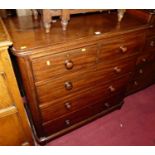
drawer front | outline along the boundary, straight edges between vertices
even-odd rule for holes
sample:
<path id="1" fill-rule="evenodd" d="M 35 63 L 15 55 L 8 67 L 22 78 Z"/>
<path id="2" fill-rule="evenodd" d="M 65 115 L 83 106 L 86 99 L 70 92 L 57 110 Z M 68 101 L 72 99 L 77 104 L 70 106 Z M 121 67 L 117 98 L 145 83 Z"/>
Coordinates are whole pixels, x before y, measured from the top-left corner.
<path id="1" fill-rule="evenodd" d="M 146 54 L 144 54 L 138 57 L 136 64 L 137 65 L 141 65 L 142 66 L 150 62 L 155 60 L 155 52 L 149 52 Z"/>
<path id="2" fill-rule="evenodd" d="M 155 34 L 155 23 L 151 24 L 152 26 L 153 27 L 149 29 L 147 35 L 150 36 L 154 36 Z"/>
<path id="3" fill-rule="evenodd" d="M 155 83 L 155 63 L 148 63 L 150 64 L 145 64 L 147 65 L 140 67 L 140 65 L 137 69 L 134 80 L 132 81 L 131 82 L 131 83 L 128 89 L 130 93 L 131 92 L 134 92 L 144 88 L 154 83 Z"/>
<path id="4" fill-rule="evenodd" d="M 98 103 L 92 105 L 84 108 L 78 111 L 72 113 L 61 118 L 59 118 L 53 121 L 46 123 L 43 124 L 44 131 L 47 136 L 60 131 L 64 129 L 66 129 L 73 126 L 74 124 L 75 126 L 77 122 L 78 123 L 82 121 L 84 121 L 90 117 L 94 115 L 104 111 L 105 110 L 107 110 L 113 106 L 119 104 L 122 100 L 122 95 L 118 94 L 117 95 L 105 101 L 106 100 L 102 100 L 98 101 Z"/>
<path id="5" fill-rule="evenodd" d="M 120 91 L 122 95 L 125 92 L 126 84 L 129 78 L 129 76 L 125 76 L 125 77 L 116 80 L 106 84 L 102 86 L 103 85 L 99 85 L 100 83 L 94 87 L 89 87 L 91 88 L 86 91 L 84 92 L 85 91 L 78 92 L 69 97 L 67 96 L 52 102 L 44 105 L 40 106 L 40 109 L 42 116 L 43 123 L 48 121 L 53 120 L 64 115 L 66 115 L 73 112 L 83 108 L 89 105 L 91 105 L 101 100 L 105 100 L 109 97 L 119 93 Z"/>
<path id="6" fill-rule="evenodd" d="M 146 42 L 144 50 L 147 52 L 149 51 L 153 51 L 151 50 L 155 51 L 155 37 L 151 37 L 147 39 Z"/>
<path id="7" fill-rule="evenodd" d="M 116 78 L 118 78 L 132 71 L 135 64 L 136 59 L 131 59 L 128 63 L 127 60 L 124 60 L 118 63 L 119 62 L 113 63 L 109 63 L 108 65 L 104 65 L 100 64 L 96 67 L 91 70 L 89 70 L 86 72 L 77 72 L 73 75 L 69 75 L 53 80 L 51 80 L 45 84 L 36 86 L 37 90 L 38 97 L 39 101 L 39 104 L 43 104 L 51 101 L 51 99 L 54 100 L 61 98 L 61 97 L 70 95 L 80 90 L 87 89 L 90 87 L 92 87 L 97 86 L 95 85 L 99 83 L 102 84 L 107 83 L 107 82 Z"/>
<path id="8" fill-rule="evenodd" d="M 124 38 L 117 38 L 114 40 L 110 40 L 109 43 L 104 44 L 100 44 L 99 56 L 99 61 L 104 61 L 121 59 L 127 57 L 131 57 L 129 56 L 135 55 L 142 50 L 142 49 L 144 42 L 144 35 L 134 34 L 136 35 L 126 37 Z"/>
<path id="9" fill-rule="evenodd" d="M 94 45 L 94 46 L 83 47 L 83 48 L 75 50 L 69 51 L 63 52 L 65 53 L 55 54 L 50 56 L 46 56 L 38 58 L 34 58 L 31 60 L 33 73 L 34 74 L 34 78 L 36 82 L 39 81 L 46 80 L 46 79 L 55 77 L 59 75 L 69 74 L 74 72 L 80 69 L 85 68 L 92 65 L 96 62 L 96 56 L 97 46 Z"/>

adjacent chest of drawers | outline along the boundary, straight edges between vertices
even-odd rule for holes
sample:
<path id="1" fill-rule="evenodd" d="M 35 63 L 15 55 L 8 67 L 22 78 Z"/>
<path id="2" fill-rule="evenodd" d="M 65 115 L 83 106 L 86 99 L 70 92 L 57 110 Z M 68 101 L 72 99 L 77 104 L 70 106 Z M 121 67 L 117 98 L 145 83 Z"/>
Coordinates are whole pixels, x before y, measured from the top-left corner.
<path id="1" fill-rule="evenodd" d="M 59 25 L 53 26 L 51 34 L 44 34 L 44 30 L 40 28 L 35 31 L 26 31 L 15 33 L 16 28 L 8 25 L 12 22 L 12 20 L 6 21 L 9 30 L 14 42 L 14 47 L 12 51 L 17 57 L 23 81 L 24 88 L 28 99 L 28 104 L 39 142 L 43 142 L 51 139 L 63 134 L 88 122 L 113 110 L 119 108 L 122 104 L 126 89 L 129 81 L 131 80 L 138 56 L 142 51 L 145 40 L 145 32 L 148 26 L 140 21 L 134 20 L 134 17 L 126 13 L 121 24 L 117 22 L 117 14 L 100 16 L 102 15 L 84 15 L 84 17 L 77 17 L 70 22 L 70 27 L 68 31 L 64 33 Z M 98 29 L 102 31 L 100 35 L 95 35 L 97 30 Z M 91 25 L 90 22 L 94 18 L 97 22 Z M 85 21 L 87 28 L 81 26 L 84 24 L 80 21 Z M 74 25 L 78 23 L 81 27 L 81 30 Z M 29 41 L 24 38 L 26 33 L 27 32 Z M 17 39 L 20 34 L 21 40 Z M 19 46 L 15 43 L 19 42 Z"/>
<path id="2" fill-rule="evenodd" d="M 33 145 L 32 134 L 28 121 L 24 108 L 23 104 L 18 88 L 15 76 L 13 70 L 10 58 L 8 53 L 8 49 L 11 44 L 12 44 L 2 21 L 0 17 L 0 146 L 25 145 Z"/>
<path id="3" fill-rule="evenodd" d="M 136 66 L 133 78 L 129 85 L 127 93 L 132 93 L 145 88 L 154 83 L 155 83 L 155 10 L 132 10 L 131 12 L 136 16 L 138 16 L 145 21 L 150 24 L 150 27 L 147 32 L 146 37 L 145 44 L 142 52 L 139 56 L 136 63 Z"/>

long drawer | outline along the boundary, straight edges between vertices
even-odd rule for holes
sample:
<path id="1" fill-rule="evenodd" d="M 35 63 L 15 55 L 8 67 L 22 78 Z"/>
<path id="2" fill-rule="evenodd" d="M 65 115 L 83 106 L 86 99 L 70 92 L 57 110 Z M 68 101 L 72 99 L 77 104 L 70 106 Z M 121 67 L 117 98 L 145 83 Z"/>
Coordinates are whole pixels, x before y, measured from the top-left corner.
<path id="1" fill-rule="evenodd" d="M 109 97 L 114 96 L 114 95 L 119 93 L 123 95 L 124 91 L 125 93 L 126 84 L 129 79 L 129 75 L 128 75 L 118 79 L 104 85 L 102 85 L 99 83 L 94 86 L 95 87 L 90 87 L 89 89 L 84 92 L 85 91 L 80 91 L 76 93 L 75 93 L 71 96 L 66 96 L 62 98 L 40 106 L 40 110 L 42 115 L 42 119 L 44 123 L 45 122 L 56 119 L 56 118 L 61 117 L 68 114 L 83 108 L 87 106 L 95 103 L 101 100 L 105 100 Z"/>
<path id="2" fill-rule="evenodd" d="M 96 88 L 96 84 L 101 84 L 99 85 L 106 83 L 111 80 L 118 78 L 132 71 L 135 64 L 136 58 L 129 60 L 125 60 L 118 62 L 110 62 L 112 63 L 101 65 L 103 64 L 98 64 L 98 66 L 90 69 L 85 72 L 76 72 L 75 74 L 71 75 L 64 75 L 63 77 L 48 81 L 48 82 L 37 85 L 36 86 L 38 96 L 39 104 L 43 104 L 49 102 L 51 102 L 51 98 L 52 100 L 56 100 L 64 96 L 72 95 L 74 93 L 81 90 L 86 89 L 87 89 L 92 86 L 94 87 L 95 86 Z"/>
<path id="3" fill-rule="evenodd" d="M 42 81 L 46 80 L 50 78 L 54 78 L 60 76 L 60 75 L 69 74 L 88 67 L 95 65 L 96 63 L 117 60 L 123 59 L 130 56 L 135 55 L 142 49 L 144 41 L 144 35 L 135 33 L 137 34 L 131 35 L 125 35 L 125 37 L 119 37 L 112 39 L 108 39 L 100 41 L 99 42 L 95 44 L 90 46 L 86 46 L 78 49 L 66 51 L 63 52 L 58 54 L 49 55 L 41 57 L 34 56 L 30 58 L 30 60 L 32 67 L 35 82 Z"/>
<path id="4" fill-rule="evenodd" d="M 66 129 L 73 126 L 82 121 L 84 122 L 87 119 L 92 116 L 102 112 L 106 110 L 107 110 L 115 105 L 119 104 L 122 100 L 122 94 L 118 94 L 110 98 L 105 101 L 103 98 L 103 100 L 99 100 L 97 103 L 86 107 L 63 117 L 56 119 L 56 120 L 44 123 L 43 124 L 44 131 L 47 136 L 58 132 L 64 129 Z"/>

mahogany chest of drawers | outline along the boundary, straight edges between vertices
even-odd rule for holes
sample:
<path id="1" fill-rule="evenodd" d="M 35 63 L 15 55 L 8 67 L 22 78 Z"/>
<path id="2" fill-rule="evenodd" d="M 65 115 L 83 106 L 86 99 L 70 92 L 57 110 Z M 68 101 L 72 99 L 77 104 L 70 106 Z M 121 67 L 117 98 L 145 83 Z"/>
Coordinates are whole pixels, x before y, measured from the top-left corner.
<path id="1" fill-rule="evenodd" d="M 145 88 L 154 83 L 155 83 L 155 10 L 130 10 L 130 11 L 133 15 L 137 16 L 143 20 L 150 24 L 150 28 L 147 31 L 146 35 L 145 44 L 142 53 L 139 55 L 137 60 L 133 78 L 132 79 L 129 84 L 128 91 L 127 89 L 127 94 L 133 93 L 137 91 Z"/>
<path id="2" fill-rule="evenodd" d="M 63 32 L 59 23 L 54 23 L 50 33 L 46 35 L 42 26 L 38 20 L 38 22 L 29 17 L 7 19 L 5 22 L 12 38 L 14 45 L 11 52 L 16 55 L 22 77 L 23 84 L 28 102 L 28 104 L 35 129 L 38 142 L 42 143 L 65 133 L 113 110 L 120 107 L 122 105 L 127 86 L 133 76 L 133 72 L 139 55 L 142 53 L 146 32 L 149 27 L 147 23 L 140 19 L 133 16 L 126 12 L 122 21 L 118 24 L 117 17 L 117 13 L 105 14 L 96 14 L 77 16 L 71 20 L 67 31 Z M 96 22 L 90 22 L 94 20 Z"/>

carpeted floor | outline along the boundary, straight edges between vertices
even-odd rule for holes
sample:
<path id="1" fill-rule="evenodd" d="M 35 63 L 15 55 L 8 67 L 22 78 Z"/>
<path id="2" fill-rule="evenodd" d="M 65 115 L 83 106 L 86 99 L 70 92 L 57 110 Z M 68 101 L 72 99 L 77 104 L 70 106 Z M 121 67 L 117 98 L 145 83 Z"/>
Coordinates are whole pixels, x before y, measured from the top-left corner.
<path id="1" fill-rule="evenodd" d="M 84 126 L 69 133 L 48 143 L 47 145 L 52 146 L 58 145 L 59 146 L 103 146 L 101 145 L 108 146 L 115 146 L 113 145 L 120 146 L 129 146 L 127 145 L 134 146 L 142 146 L 146 145 L 147 146 L 151 146 L 155 145 L 155 85 L 154 85 L 144 89 L 144 90 L 132 95 L 125 98 L 125 102 L 121 110 L 117 110 Z"/>

